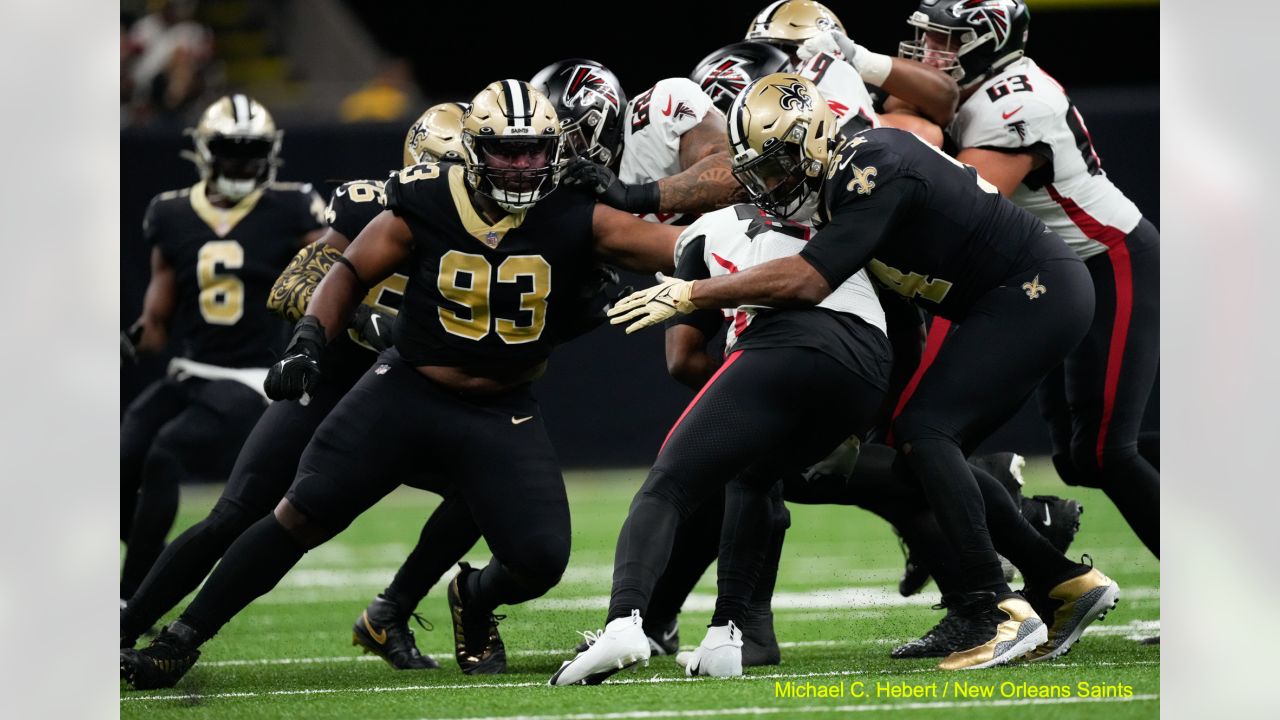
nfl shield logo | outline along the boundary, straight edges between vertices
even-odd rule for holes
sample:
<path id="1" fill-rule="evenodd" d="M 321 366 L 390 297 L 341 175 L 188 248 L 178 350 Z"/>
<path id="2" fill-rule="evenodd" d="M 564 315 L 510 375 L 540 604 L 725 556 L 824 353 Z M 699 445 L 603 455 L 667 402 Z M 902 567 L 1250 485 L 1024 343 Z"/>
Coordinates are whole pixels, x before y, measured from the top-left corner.
<path id="1" fill-rule="evenodd" d="M 384 364 L 379 365 L 374 371 L 376 375 L 384 375 L 388 372 L 390 368 L 389 364 Z"/>
<path id="2" fill-rule="evenodd" d="M 484 238 L 484 243 L 491 248 L 496 248 L 500 239 L 499 234 L 495 231 L 489 231 Z"/>

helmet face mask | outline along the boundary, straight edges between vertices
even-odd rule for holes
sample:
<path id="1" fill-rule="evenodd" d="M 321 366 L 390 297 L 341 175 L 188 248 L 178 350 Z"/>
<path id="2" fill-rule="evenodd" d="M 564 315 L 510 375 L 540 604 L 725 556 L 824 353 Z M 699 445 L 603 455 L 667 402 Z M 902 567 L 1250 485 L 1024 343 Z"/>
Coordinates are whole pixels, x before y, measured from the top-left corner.
<path id="1" fill-rule="evenodd" d="M 735 164 L 732 171 L 735 178 L 746 189 L 754 204 L 781 218 L 788 218 L 797 211 L 812 192 L 816 192 L 820 184 L 815 184 L 805 171 L 807 163 L 802 159 L 799 142 L 803 138 L 804 127 L 796 125 L 789 134 L 789 139 L 766 144 L 764 152 L 739 165 Z"/>
<path id="2" fill-rule="evenodd" d="M 473 101 L 463 116 L 462 144 L 466 183 L 476 192 L 493 200 L 507 212 L 517 213 L 526 210 L 555 190 L 560 179 L 562 139 L 559 120 L 548 98 L 522 81 L 505 80 L 489 84 Z"/>
<path id="3" fill-rule="evenodd" d="M 898 56 L 918 61 L 948 73 L 964 88 L 980 83 L 1005 66 L 1024 55 L 1029 25 L 1029 12 L 1023 0 L 922 0 L 919 9 L 906 20 L 914 31 L 913 40 L 900 42 Z"/>
<path id="4" fill-rule="evenodd" d="M 283 132 L 277 129 L 268 111 L 258 102 L 244 95 L 236 94 L 218 99 L 204 111 L 196 127 L 188 130 L 195 145 L 194 159 L 208 188 L 236 203 L 274 180 L 279 163 L 278 156 L 282 142 Z"/>

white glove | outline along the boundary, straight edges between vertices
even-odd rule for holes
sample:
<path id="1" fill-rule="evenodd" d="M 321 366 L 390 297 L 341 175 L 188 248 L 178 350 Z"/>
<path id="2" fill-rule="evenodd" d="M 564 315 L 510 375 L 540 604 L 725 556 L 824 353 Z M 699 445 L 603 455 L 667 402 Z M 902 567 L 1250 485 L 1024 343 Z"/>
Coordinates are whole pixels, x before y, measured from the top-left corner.
<path id="1" fill-rule="evenodd" d="M 818 54 L 825 53 L 844 58 L 859 74 L 864 81 L 877 86 L 882 85 L 892 70 L 892 57 L 873 52 L 859 45 L 846 35 L 835 29 L 814 36 L 806 40 L 797 51 L 797 56 L 806 61 Z"/>
<path id="2" fill-rule="evenodd" d="M 657 273 L 659 284 L 636 292 L 616 302 L 608 312 L 610 323 L 616 325 L 636 320 L 625 328 L 627 334 L 655 325 L 677 315 L 689 313 L 696 309 L 690 298 L 694 282 L 665 277 L 662 273 Z"/>

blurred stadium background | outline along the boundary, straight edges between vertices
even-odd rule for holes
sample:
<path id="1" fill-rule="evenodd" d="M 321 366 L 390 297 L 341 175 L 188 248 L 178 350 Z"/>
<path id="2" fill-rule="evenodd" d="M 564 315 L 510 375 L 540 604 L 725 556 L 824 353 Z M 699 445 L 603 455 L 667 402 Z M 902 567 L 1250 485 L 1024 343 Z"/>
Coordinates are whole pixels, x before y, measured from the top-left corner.
<path id="1" fill-rule="evenodd" d="M 121 327 L 137 318 L 149 273 L 140 224 L 147 202 L 158 192 L 192 184 L 196 168 L 178 156 L 190 143 L 181 133 L 210 101 L 231 91 L 248 92 L 266 105 L 285 132 L 280 180 L 312 182 L 325 197 L 343 180 L 382 176 L 400 164 L 402 139 L 409 123 L 431 103 L 468 99 L 488 82 L 505 77 L 528 78 L 549 62 L 575 56 L 596 59 L 615 71 L 632 97 L 663 77 L 687 75 L 706 53 L 740 38 L 764 1 L 715 4 L 649 0 L 627 4 L 573 1 L 533 4 L 416 2 L 380 3 L 336 0 L 125 0 L 121 4 Z M 1159 223 L 1159 9 L 1157 0 L 1029 0 L 1033 15 L 1029 54 L 1064 84 L 1085 117 L 1106 170 L 1153 222 Z M 659 332 L 630 336 L 602 328 L 560 350 L 536 390 L 564 465 L 582 467 L 646 465 L 690 394 L 666 376 Z M 917 4 L 912 0 L 880 0 L 876 3 L 828 1 L 857 42 L 889 54 L 908 33 L 905 18 Z M 1030 454 L 1047 453 L 1048 437 L 1032 402 L 987 444 Z M 122 370 L 121 408 L 166 366 L 162 356 Z M 1152 428 L 1158 423 L 1159 385 L 1146 418 Z"/>

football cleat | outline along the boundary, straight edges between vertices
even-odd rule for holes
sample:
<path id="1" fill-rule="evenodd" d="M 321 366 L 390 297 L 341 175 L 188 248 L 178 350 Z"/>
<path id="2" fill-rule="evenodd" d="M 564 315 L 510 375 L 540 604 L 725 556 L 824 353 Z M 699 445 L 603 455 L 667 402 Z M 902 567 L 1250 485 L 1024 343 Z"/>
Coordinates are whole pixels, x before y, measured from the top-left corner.
<path id="1" fill-rule="evenodd" d="M 462 589 L 469 574 L 480 571 L 473 568 L 466 562 L 462 562 L 458 573 L 448 585 L 448 601 L 451 609 L 455 646 L 455 657 L 459 666 L 465 674 L 500 674 L 506 671 L 505 647 L 497 628 L 498 622 L 506 617 L 490 613 L 481 613 L 467 607 L 462 595 Z"/>
<path id="2" fill-rule="evenodd" d="M 904 557 L 905 565 L 898 587 L 900 594 L 904 597 L 909 597 L 919 592 L 930 581 L 930 571 L 924 564 L 917 559 L 904 539 L 899 534 L 898 539 L 899 545 Z"/>
<path id="3" fill-rule="evenodd" d="M 645 622 L 643 629 L 649 640 L 650 645 L 651 657 L 675 655 L 679 649 L 679 632 L 678 619 L 674 617 L 668 621 L 655 623 Z M 585 652 L 590 646 L 590 641 L 585 639 L 574 648 L 575 653 Z"/>
<path id="4" fill-rule="evenodd" d="M 148 647 L 141 650 L 122 649 L 120 653 L 121 678 L 138 690 L 170 688 L 177 684 L 200 656 L 196 631 L 178 620 L 161 631 Z"/>
<path id="5" fill-rule="evenodd" d="M 1038 495 L 1030 498 L 1022 497 L 1020 502 L 1023 517 L 1060 552 L 1065 553 L 1080 528 L 1080 517 L 1085 509 L 1078 501 L 1046 495 Z"/>
<path id="6" fill-rule="evenodd" d="M 1046 626 L 1027 601 L 1016 595 L 1011 595 L 997 602 L 992 593 L 973 593 L 974 598 L 956 607 L 957 644 L 964 649 L 951 653 L 937 667 L 946 670 L 966 670 L 986 668 L 1007 663 L 1028 653 L 1046 641 L 1048 634 Z"/>
<path id="7" fill-rule="evenodd" d="M 773 614 L 769 602 L 750 604 L 741 629 L 742 643 L 742 667 L 780 665 L 780 651 L 773 625 Z"/>
<path id="8" fill-rule="evenodd" d="M 682 652 L 677 655 L 677 663 L 684 667 L 688 676 L 733 677 L 743 676 L 743 646 L 742 633 L 730 620 L 726 626 L 710 626 L 700 645 L 691 652 Z"/>
<path id="9" fill-rule="evenodd" d="M 1031 662 L 1053 659 L 1067 653 L 1078 640 L 1089 625 L 1104 618 L 1107 613 L 1117 605 L 1120 592 L 1119 584 L 1090 566 L 1085 573 L 1058 584 L 1045 595 L 1041 595 L 1032 589 L 1028 589 L 1028 596 L 1053 620 L 1046 641 L 1040 644 L 1027 658 Z"/>
<path id="10" fill-rule="evenodd" d="M 643 623 L 638 610 L 633 610 L 630 616 L 612 620 L 599 632 L 581 632 L 589 647 L 571 660 L 565 661 L 547 683 L 552 686 L 580 685 L 596 685 L 618 672 L 641 663 L 647 664 L 651 655 L 650 640 L 643 631 Z"/>
<path id="11" fill-rule="evenodd" d="M 430 656 L 422 655 L 417 648 L 413 631 L 409 628 L 408 620 L 411 616 L 426 630 L 432 629 L 417 612 L 405 612 L 400 605 L 378 594 L 357 619 L 353 626 L 352 645 L 363 648 L 366 653 L 373 653 L 383 658 L 391 667 L 401 670 L 436 669 L 441 665 Z"/>
<path id="12" fill-rule="evenodd" d="M 936 657 L 945 657 L 954 652 L 964 649 L 962 642 L 964 623 L 945 597 L 943 602 L 933 606 L 934 609 L 945 609 L 946 613 L 942 619 L 919 639 L 912 640 L 892 650 L 889 656 L 894 659 L 912 659 Z"/>
<path id="13" fill-rule="evenodd" d="M 1026 461 L 1024 457 L 1016 453 L 1007 451 L 971 457 L 968 461 L 973 465 L 985 471 L 1002 484 L 1014 499 L 1020 497 L 1024 481 L 1022 474 Z"/>

